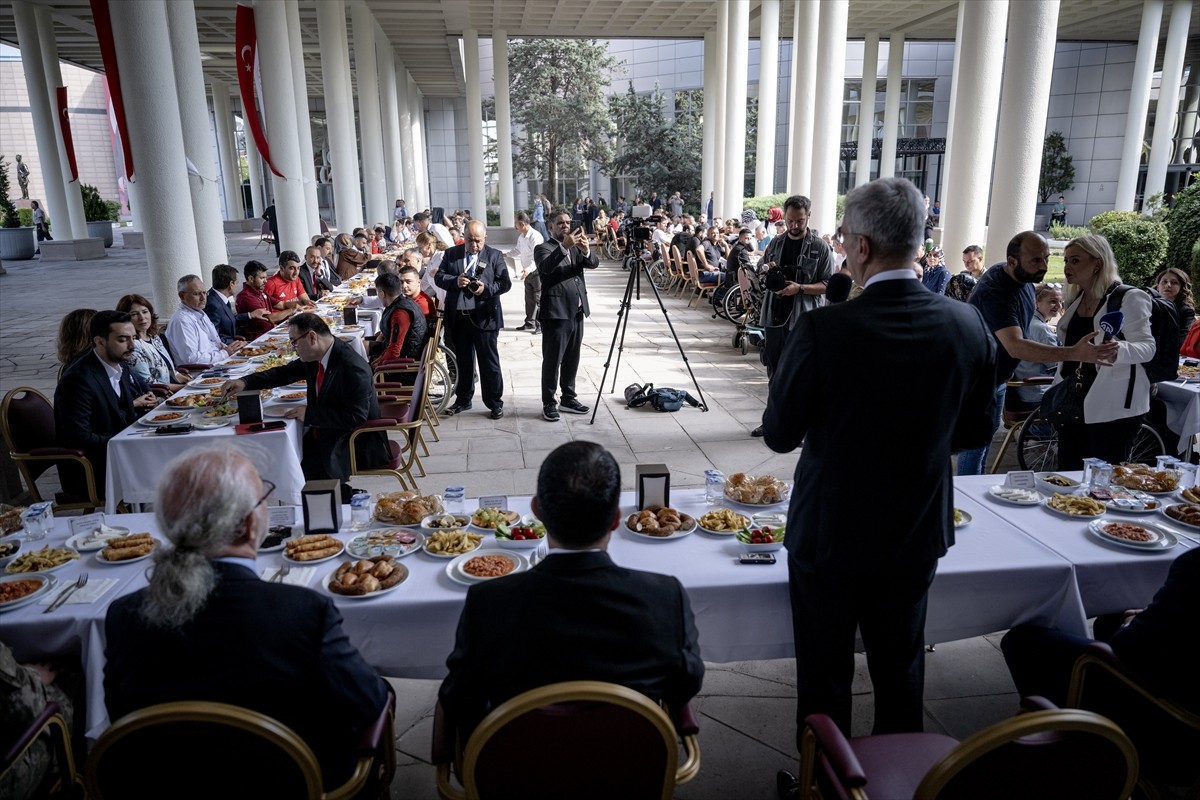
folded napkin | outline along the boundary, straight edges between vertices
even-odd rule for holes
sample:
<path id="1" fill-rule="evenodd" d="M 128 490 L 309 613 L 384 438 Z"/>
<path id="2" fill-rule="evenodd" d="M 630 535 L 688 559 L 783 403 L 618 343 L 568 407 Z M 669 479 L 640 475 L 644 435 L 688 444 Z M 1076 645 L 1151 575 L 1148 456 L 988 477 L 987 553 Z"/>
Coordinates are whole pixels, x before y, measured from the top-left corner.
<path id="1" fill-rule="evenodd" d="M 292 585 L 307 587 L 317 571 L 317 567 L 300 567 L 292 566 L 290 572 L 277 582 Z M 270 581 L 280 570 L 280 566 L 275 566 L 262 571 L 260 577 L 265 581 Z"/>
<path id="2" fill-rule="evenodd" d="M 120 582 L 118 578 L 102 579 L 90 578 L 86 585 L 73 591 L 64 604 L 90 604 L 101 598 L 107 591 Z M 39 600 L 38 604 L 42 606 L 49 606 L 68 587 L 74 584 L 74 580 L 67 582 L 60 581 L 55 589 Z"/>

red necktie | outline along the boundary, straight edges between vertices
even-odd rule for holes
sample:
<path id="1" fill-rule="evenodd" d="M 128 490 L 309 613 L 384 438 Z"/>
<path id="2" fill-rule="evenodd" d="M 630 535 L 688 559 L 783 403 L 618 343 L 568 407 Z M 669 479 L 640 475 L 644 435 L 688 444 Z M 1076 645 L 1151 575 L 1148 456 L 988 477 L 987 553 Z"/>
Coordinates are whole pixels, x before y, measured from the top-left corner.
<path id="1" fill-rule="evenodd" d="M 319 394 L 321 390 L 323 381 L 325 374 L 325 369 L 324 364 L 318 363 L 318 368 L 316 376 L 316 392 Z"/>

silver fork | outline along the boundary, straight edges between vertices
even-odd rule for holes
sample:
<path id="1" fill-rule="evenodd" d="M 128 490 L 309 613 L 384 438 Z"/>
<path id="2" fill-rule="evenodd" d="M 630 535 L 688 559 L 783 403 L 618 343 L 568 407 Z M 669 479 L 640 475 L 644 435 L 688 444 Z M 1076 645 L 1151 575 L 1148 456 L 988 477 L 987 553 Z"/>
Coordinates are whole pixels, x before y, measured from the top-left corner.
<path id="1" fill-rule="evenodd" d="M 73 593 L 87 584 L 89 577 L 88 573 L 84 572 L 79 577 L 75 583 L 65 588 L 53 602 L 45 609 L 43 613 L 47 613 L 61 606 Z"/>
<path id="2" fill-rule="evenodd" d="M 291 566 L 286 564 L 281 567 L 269 581 L 271 583 L 282 583 L 284 578 L 290 573 Z"/>

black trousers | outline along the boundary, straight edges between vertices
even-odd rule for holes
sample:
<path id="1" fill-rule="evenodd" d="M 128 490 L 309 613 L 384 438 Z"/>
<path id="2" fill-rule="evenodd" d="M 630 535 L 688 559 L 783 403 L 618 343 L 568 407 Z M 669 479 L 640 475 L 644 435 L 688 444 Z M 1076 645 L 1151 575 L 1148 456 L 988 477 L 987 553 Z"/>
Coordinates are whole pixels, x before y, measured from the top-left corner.
<path id="1" fill-rule="evenodd" d="M 1084 458 L 1099 458 L 1113 465 L 1128 460 L 1134 440 L 1142 424 L 1143 414 L 1108 422 L 1059 426 L 1058 470 L 1081 470 Z"/>
<path id="2" fill-rule="evenodd" d="M 541 284 L 541 275 L 534 270 L 529 273 L 523 280 L 524 286 L 525 325 L 538 325 L 537 317 L 540 302 Z"/>
<path id="3" fill-rule="evenodd" d="M 761 352 L 761 360 L 767 369 L 768 381 L 772 378 L 780 360 L 788 332 L 786 325 L 776 327 L 767 327 L 764 332 L 764 342 Z"/>
<path id="4" fill-rule="evenodd" d="M 542 364 L 541 385 L 543 405 L 555 402 L 555 392 L 560 386 L 562 400 L 576 398 L 575 382 L 579 364 L 584 327 L 584 315 L 581 307 L 573 319 L 547 319 L 542 321 Z"/>
<path id="5" fill-rule="evenodd" d="M 919 731 L 923 730 L 924 638 L 928 590 L 936 571 L 936 559 L 912 565 L 891 565 L 887 570 L 848 572 L 820 569 L 811 563 L 788 557 L 797 676 L 797 747 L 806 716 L 815 712 L 829 715 L 846 735 L 850 735 L 856 628 L 861 634 L 874 691 L 875 708 L 873 734 Z"/>
<path id="6" fill-rule="evenodd" d="M 475 364 L 478 365 L 482 398 L 486 407 L 492 410 L 503 407 L 503 381 L 498 352 L 498 331 L 479 329 L 466 315 L 447 315 L 447 334 L 457 361 L 456 405 L 470 404 L 474 395 Z"/>

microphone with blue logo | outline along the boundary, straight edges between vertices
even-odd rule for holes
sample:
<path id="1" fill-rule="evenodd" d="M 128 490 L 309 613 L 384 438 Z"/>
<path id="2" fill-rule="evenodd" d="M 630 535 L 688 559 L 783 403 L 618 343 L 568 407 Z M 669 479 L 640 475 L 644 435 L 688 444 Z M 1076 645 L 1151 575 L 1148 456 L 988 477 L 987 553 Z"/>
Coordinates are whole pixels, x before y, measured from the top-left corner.
<path id="1" fill-rule="evenodd" d="M 1121 311 L 1112 311 L 1103 315 L 1100 320 L 1099 327 L 1104 333 L 1104 342 L 1110 341 L 1119 334 L 1123 326 L 1124 316 Z"/>

